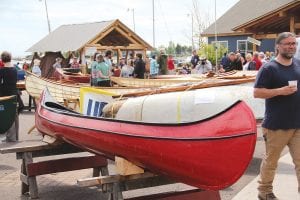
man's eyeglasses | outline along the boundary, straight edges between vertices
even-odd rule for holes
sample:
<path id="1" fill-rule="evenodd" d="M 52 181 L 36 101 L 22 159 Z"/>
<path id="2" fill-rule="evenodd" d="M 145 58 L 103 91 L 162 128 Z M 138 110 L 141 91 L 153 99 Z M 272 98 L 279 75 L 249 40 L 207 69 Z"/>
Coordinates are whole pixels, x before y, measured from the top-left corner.
<path id="1" fill-rule="evenodd" d="M 296 42 L 292 42 L 288 43 L 279 43 L 284 46 L 289 46 L 289 47 L 293 46 L 297 46 L 299 44 Z"/>

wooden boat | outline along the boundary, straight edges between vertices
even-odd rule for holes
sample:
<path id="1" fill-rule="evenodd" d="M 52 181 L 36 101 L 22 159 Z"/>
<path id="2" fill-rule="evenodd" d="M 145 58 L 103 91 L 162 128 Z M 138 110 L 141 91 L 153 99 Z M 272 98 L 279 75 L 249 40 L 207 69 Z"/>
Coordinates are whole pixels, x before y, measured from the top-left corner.
<path id="1" fill-rule="evenodd" d="M 66 99 L 79 99 L 80 95 L 80 87 L 89 87 L 89 84 L 72 83 L 72 84 L 67 82 L 61 81 L 57 81 L 39 77 L 36 75 L 32 73 L 27 71 L 26 74 L 26 78 L 25 83 L 26 89 L 29 94 L 30 95 L 35 98 L 39 98 L 41 93 L 46 87 L 49 89 L 50 93 L 58 102 L 63 102 L 65 98 Z M 113 87 L 96 87 L 100 90 L 103 90 L 120 95 L 125 93 L 141 91 L 143 89 L 139 88 L 135 88 Z"/>
<path id="2" fill-rule="evenodd" d="M 0 134 L 2 134 L 6 132 L 12 125 L 15 120 L 16 113 L 16 109 L 17 103 L 16 96 L 6 96 L 4 97 L 0 97 L 0 120 L 1 124 L 0 129 Z"/>
<path id="3" fill-rule="evenodd" d="M 183 123 L 150 123 L 83 116 L 73 111 L 69 110 L 54 102 L 45 89 L 40 99 L 40 102 L 37 107 L 36 118 L 36 126 L 38 130 L 44 134 L 50 135 L 64 140 L 69 143 L 76 145 L 86 150 L 99 154 L 116 155 L 125 158 L 141 167 L 145 168 L 153 172 L 167 176 L 177 181 L 204 189 L 215 190 L 219 190 L 227 187 L 234 183 L 243 174 L 252 158 L 256 141 L 256 122 L 251 110 L 244 102 L 240 101 L 233 103 L 228 107 L 215 115 L 202 120 Z M 212 106 L 215 104 L 206 104 L 205 107 Z"/>
<path id="4" fill-rule="evenodd" d="M 80 94 L 80 87 L 83 86 L 88 86 L 88 84 L 80 84 L 82 85 L 76 84 L 70 84 L 56 81 L 44 78 L 39 77 L 36 75 L 30 72 L 26 72 L 26 76 L 25 83 L 26 90 L 29 94 L 31 96 L 35 98 L 39 98 L 42 91 L 43 91 L 47 86 L 51 94 L 57 101 L 61 102 L 65 99 L 72 98 L 74 99 L 79 98 Z"/>
<path id="5" fill-rule="evenodd" d="M 127 78 L 117 77 L 111 77 L 111 81 L 115 83 L 120 86 L 124 86 L 129 87 L 127 86 L 136 87 L 159 87 L 172 85 L 177 84 L 184 84 L 188 83 L 193 84 L 199 84 L 203 82 L 208 83 L 211 85 L 216 84 L 219 86 L 219 84 L 224 85 L 239 84 L 249 82 L 254 82 L 256 75 L 257 71 L 237 71 L 233 74 L 234 73 L 227 74 L 229 73 L 215 75 L 214 77 L 207 78 L 206 75 L 198 75 L 194 74 L 185 76 L 179 76 L 178 78 L 146 79 Z"/>
<path id="6" fill-rule="evenodd" d="M 54 73 L 56 80 L 62 80 L 72 81 L 76 83 L 90 83 L 90 80 L 91 78 L 89 74 L 82 74 L 81 72 L 75 73 L 71 71 L 66 71 L 62 69 L 58 68 L 57 68 Z"/>

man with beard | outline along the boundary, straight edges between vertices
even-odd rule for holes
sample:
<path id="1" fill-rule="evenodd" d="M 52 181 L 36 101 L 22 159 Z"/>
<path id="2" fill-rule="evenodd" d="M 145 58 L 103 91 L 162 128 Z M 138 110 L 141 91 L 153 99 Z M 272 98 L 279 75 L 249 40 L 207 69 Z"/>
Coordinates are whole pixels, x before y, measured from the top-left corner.
<path id="1" fill-rule="evenodd" d="M 273 182 L 279 158 L 281 153 L 285 146 L 288 146 L 292 158 L 295 165 L 296 174 L 298 182 L 298 191 L 300 192 L 299 188 L 300 180 L 300 95 L 300 90 L 297 89 L 297 84 L 300 79 L 300 60 L 293 58 L 296 51 L 297 44 L 295 35 L 289 32 L 285 32 L 278 35 L 275 43 L 275 47 L 278 54 L 274 60 L 266 64 L 260 68 L 254 87 L 254 98 L 265 98 L 265 116 L 262 124 L 263 130 L 263 135 L 265 142 L 266 150 L 266 154 L 263 159 L 260 170 L 260 174 L 258 190 L 258 198 L 261 200 L 275 200 L 279 199 L 273 194 Z"/>

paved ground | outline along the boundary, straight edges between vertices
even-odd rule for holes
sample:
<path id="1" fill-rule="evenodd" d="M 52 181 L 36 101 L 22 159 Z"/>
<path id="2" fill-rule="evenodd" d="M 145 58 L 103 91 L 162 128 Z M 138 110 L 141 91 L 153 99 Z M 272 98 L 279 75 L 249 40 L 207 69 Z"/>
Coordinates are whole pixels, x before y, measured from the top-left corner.
<path id="1" fill-rule="evenodd" d="M 102 199 L 106 199 L 97 188 L 81 188 L 77 186 L 76 182 L 78 179 L 92 177 L 92 170 L 90 169 L 59 173 L 39 176 L 37 180 L 39 188 L 39 193 L 40 199 L 50 200 L 51 199 L 62 199 L 66 200 L 81 199 L 91 200 Z M 0 154 L 0 199 L 9 200 L 29 199 L 28 196 L 21 196 L 20 194 L 21 186 L 19 178 L 20 168 L 21 162 L 15 158 L 15 154 Z M 250 165 L 244 175 L 240 179 L 239 181 L 227 189 L 220 191 L 222 200 L 230 200 L 241 191 L 253 180 L 257 177 L 262 156 L 264 152 L 263 141 L 259 131 L 254 157 Z M 30 136 L 26 133 L 34 124 L 34 112 L 22 112 L 20 116 L 20 140 L 40 140 L 41 136 L 36 132 L 33 132 Z M 131 197 L 158 192 L 169 191 L 181 191 L 190 187 L 183 184 L 175 184 L 165 187 L 160 187 L 149 190 L 139 190 L 132 192 L 123 193 L 125 197 Z M 112 164 L 109 167 L 111 174 L 114 170 Z M 0 148 L 6 144 L 0 143 Z M 257 192 L 254 188 L 253 193 Z"/>
<path id="2" fill-rule="evenodd" d="M 300 193 L 298 193 L 298 185 L 295 173 L 294 168 L 290 154 L 289 153 L 283 156 L 282 156 L 280 160 L 279 159 L 278 169 L 275 177 L 273 187 L 274 185 L 274 192 L 277 197 L 281 200 L 299 200 L 300 198 Z M 258 185 L 257 181 L 258 177 L 255 178 L 235 196 L 232 200 L 252 200 L 257 198 L 257 193 L 256 189 Z"/>

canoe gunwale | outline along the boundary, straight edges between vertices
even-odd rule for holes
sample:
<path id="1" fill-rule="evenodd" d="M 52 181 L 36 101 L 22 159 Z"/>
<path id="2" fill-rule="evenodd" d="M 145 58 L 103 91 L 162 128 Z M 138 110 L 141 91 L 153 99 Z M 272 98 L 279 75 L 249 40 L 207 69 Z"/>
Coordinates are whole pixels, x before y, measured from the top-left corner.
<path id="1" fill-rule="evenodd" d="M 89 130 L 94 131 L 98 131 L 102 133 L 100 134 L 113 134 L 131 137 L 152 139 L 165 140 L 170 140 L 189 141 L 196 141 L 215 140 L 219 140 L 230 139 L 240 137 L 244 137 L 253 135 L 257 134 L 254 132 L 244 133 L 227 136 L 215 137 L 195 138 L 188 138 L 180 137 L 182 138 L 168 137 L 164 137 L 150 136 L 131 134 L 122 133 L 122 132 L 109 131 L 97 129 L 88 128 L 84 127 L 69 125 L 62 123 L 57 122 L 53 120 L 49 120 L 48 118 L 44 117 L 39 113 L 39 117 L 44 119 L 45 120 L 54 124 L 61 125 L 77 129 Z"/>

